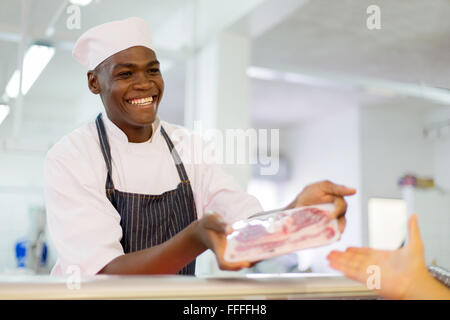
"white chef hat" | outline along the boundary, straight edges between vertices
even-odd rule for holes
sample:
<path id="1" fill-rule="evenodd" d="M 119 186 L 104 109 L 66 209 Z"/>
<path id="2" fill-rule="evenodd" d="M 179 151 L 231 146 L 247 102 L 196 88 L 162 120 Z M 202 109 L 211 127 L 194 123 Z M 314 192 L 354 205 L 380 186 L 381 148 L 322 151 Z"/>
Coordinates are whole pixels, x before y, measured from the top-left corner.
<path id="1" fill-rule="evenodd" d="M 104 60 L 118 52 L 134 46 L 144 46 L 153 50 L 153 46 L 151 36 L 150 29 L 147 23 L 142 18 L 132 17 L 123 20 L 108 22 L 92 28 L 83 33 L 77 41 L 73 49 L 72 55 L 77 61 L 86 67 L 91 70 L 98 66 Z"/>

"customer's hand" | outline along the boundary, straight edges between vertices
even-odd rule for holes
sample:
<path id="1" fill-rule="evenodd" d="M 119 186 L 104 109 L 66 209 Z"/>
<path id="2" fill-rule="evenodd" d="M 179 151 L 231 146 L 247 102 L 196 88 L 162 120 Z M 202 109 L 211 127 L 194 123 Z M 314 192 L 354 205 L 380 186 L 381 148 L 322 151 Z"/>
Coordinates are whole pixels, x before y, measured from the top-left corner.
<path id="1" fill-rule="evenodd" d="M 305 206 L 327 203 L 334 203 L 335 208 L 330 218 L 338 218 L 339 225 L 339 229 L 341 233 L 344 231 L 346 222 L 345 215 L 347 208 L 347 204 L 344 198 L 346 196 L 354 195 L 357 191 L 355 189 L 340 185 L 335 184 L 329 181 L 316 182 L 305 187 L 302 191 L 296 198 L 287 208 L 288 209 Z"/>
<path id="2" fill-rule="evenodd" d="M 366 283 L 369 277 L 379 276 L 379 288 L 375 288 L 375 292 L 384 297 L 391 299 L 418 299 L 427 298 L 431 299 L 445 296 L 445 287 L 439 283 L 429 274 L 425 264 L 423 244 L 419 232 L 417 215 L 413 215 L 410 219 L 408 224 L 409 234 L 409 241 L 407 245 L 400 249 L 392 251 L 386 250 L 376 250 L 368 248 L 348 248 L 345 252 L 333 251 L 327 256 L 331 267 L 340 271 L 346 276 L 360 282 Z M 368 273 L 370 265 L 378 269 L 379 273 L 372 275 Z M 447 299 L 450 298 L 450 290 L 447 289 Z"/>

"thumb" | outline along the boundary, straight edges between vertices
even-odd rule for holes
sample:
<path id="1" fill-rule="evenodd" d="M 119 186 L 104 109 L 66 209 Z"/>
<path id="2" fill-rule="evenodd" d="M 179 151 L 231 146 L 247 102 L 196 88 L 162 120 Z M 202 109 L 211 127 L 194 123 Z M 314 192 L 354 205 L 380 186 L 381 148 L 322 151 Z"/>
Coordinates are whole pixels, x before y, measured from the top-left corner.
<path id="1" fill-rule="evenodd" d="M 410 218 L 408 224 L 409 242 L 408 246 L 412 247 L 413 249 L 417 249 L 421 251 L 423 251 L 423 244 L 420 233 L 418 223 L 418 216 L 417 214 L 413 214 Z"/>
<path id="2" fill-rule="evenodd" d="M 223 220 L 222 216 L 216 213 L 212 213 L 214 214 L 208 214 L 205 218 L 207 219 L 205 224 L 205 228 L 213 230 L 217 232 L 227 234 L 231 233 L 231 227 Z"/>
<path id="3" fill-rule="evenodd" d="M 356 193 L 356 189 L 347 187 L 347 186 L 335 184 L 331 182 L 327 181 L 328 182 L 325 182 L 323 187 L 325 192 L 337 196 L 342 196 L 340 197 L 353 195 Z"/>

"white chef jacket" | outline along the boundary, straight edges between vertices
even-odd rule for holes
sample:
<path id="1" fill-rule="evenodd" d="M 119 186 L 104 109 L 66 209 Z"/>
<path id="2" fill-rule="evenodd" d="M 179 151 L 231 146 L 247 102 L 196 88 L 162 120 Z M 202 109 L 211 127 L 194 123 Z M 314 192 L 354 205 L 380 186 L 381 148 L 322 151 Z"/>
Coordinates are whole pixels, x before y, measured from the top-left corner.
<path id="1" fill-rule="evenodd" d="M 51 275 L 65 275 L 77 268 L 82 275 L 94 275 L 115 258 L 124 254 L 120 241 L 122 237 L 119 214 L 106 196 L 105 187 L 107 170 L 99 142 L 96 126 L 94 120 L 65 136 L 50 149 L 45 160 L 45 195 L 48 229 L 59 258 L 52 270 Z M 229 223 L 242 219 L 262 210 L 260 203 L 256 198 L 244 192 L 232 177 L 223 171 L 220 165 L 208 159 L 205 163 L 198 163 L 198 152 L 209 153 L 192 146 L 201 146 L 199 139 L 182 127 L 155 119 L 152 138 L 144 143 L 129 143 L 126 134 L 103 114 L 103 119 L 111 148 L 112 166 L 112 178 L 115 189 L 125 192 L 156 195 L 175 189 L 180 182 L 180 178 L 166 142 L 160 131 L 161 123 L 171 138 L 179 154 L 191 183 L 199 220 L 205 211 L 218 212 Z"/>

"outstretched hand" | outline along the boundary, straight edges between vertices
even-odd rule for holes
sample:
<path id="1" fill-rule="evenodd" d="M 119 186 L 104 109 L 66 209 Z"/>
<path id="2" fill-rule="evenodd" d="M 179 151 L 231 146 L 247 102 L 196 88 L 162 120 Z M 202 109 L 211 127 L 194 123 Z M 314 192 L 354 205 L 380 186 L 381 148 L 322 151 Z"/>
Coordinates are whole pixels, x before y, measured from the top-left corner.
<path id="1" fill-rule="evenodd" d="M 343 197 L 353 195 L 356 193 L 356 189 L 340 185 L 335 184 L 329 181 L 322 181 L 320 182 L 314 183 L 305 187 L 297 197 L 287 208 L 288 209 L 305 206 L 328 203 L 334 203 L 335 210 L 331 214 L 331 219 L 338 218 L 339 228 L 341 233 L 344 231 L 346 222 L 345 215 L 347 208 L 347 204 Z"/>
<path id="2" fill-rule="evenodd" d="M 415 214 L 410 218 L 408 226 L 409 232 L 409 241 L 407 245 L 400 249 L 392 251 L 388 250 L 378 250 L 367 248 L 360 248 L 350 247 L 345 252 L 333 251 L 327 257 L 331 267 L 340 271 L 346 276 L 360 282 L 367 283 L 367 279 L 371 276 L 368 272 L 370 266 L 375 266 L 379 271 L 379 287 L 374 290 L 381 296 L 391 299 L 406 299 L 416 297 L 416 292 L 423 290 L 422 284 L 433 280 L 427 270 L 424 255 L 424 248 L 419 232 L 417 215 Z"/>

